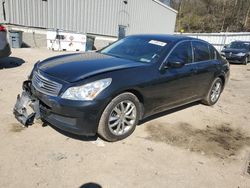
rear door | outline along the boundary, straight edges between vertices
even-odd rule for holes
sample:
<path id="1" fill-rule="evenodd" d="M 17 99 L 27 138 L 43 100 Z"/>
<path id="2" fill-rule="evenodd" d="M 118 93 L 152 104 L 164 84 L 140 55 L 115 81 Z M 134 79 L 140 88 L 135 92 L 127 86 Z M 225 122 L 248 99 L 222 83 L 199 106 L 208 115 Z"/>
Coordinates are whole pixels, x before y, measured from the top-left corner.
<path id="1" fill-rule="evenodd" d="M 192 44 L 194 56 L 194 64 L 195 64 L 197 68 L 196 73 L 196 91 L 199 97 L 203 96 L 207 93 L 211 83 L 214 78 L 214 75 L 217 69 L 218 63 L 216 59 L 216 52 L 213 47 L 209 44 L 201 41 L 192 41 Z"/>

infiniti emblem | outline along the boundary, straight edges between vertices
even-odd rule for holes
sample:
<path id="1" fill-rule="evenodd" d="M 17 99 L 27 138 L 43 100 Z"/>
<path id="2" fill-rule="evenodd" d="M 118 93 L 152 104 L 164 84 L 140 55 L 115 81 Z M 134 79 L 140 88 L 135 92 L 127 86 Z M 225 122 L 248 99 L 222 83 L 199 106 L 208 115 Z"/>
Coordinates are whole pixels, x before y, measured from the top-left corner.
<path id="1" fill-rule="evenodd" d="M 44 84 L 43 83 L 39 81 L 38 83 L 37 83 L 40 88 L 44 87 Z"/>

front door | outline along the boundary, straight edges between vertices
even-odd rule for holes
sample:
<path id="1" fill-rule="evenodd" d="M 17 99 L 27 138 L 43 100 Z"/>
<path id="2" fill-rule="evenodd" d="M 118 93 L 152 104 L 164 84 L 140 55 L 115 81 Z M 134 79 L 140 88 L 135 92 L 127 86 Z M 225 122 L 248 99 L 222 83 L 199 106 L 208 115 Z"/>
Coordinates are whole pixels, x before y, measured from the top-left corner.
<path id="1" fill-rule="evenodd" d="M 154 108 L 153 112 L 159 112 L 167 109 L 184 103 L 190 101 L 195 98 L 196 94 L 194 90 L 197 80 L 195 80 L 196 66 L 192 62 L 192 50 L 190 41 L 184 41 L 177 45 L 168 57 L 166 62 L 183 62 L 184 64 L 182 67 L 176 68 L 167 67 L 163 73 L 159 73 L 158 77 L 152 86 L 152 95 L 154 99 L 154 104 L 155 108 Z"/>

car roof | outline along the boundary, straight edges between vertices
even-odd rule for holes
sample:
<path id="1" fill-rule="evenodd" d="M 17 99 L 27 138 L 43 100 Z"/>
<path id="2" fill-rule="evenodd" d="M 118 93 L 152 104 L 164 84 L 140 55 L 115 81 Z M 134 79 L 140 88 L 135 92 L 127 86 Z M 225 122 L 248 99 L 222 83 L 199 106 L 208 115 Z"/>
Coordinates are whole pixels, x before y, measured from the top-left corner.
<path id="1" fill-rule="evenodd" d="M 246 43 L 250 43 L 250 41 L 243 41 L 238 40 L 234 41 L 231 42 L 239 42 Z"/>
<path id="2" fill-rule="evenodd" d="M 135 35 L 131 35 L 127 37 L 139 37 L 148 39 L 161 40 L 159 41 L 174 42 L 174 43 L 184 40 L 197 40 L 205 42 L 205 41 L 198 39 L 190 37 L 189 37 L 182 35 L 178 35 L 172 34 L 174 35 L 166 34 L 139 34 Z"/>

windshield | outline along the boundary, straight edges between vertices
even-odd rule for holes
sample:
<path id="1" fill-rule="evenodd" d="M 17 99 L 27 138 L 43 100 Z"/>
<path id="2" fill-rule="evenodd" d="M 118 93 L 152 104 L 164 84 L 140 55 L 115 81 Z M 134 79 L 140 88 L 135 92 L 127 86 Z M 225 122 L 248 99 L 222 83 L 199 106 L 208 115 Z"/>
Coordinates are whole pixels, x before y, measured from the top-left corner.
<path id="1" fill-rule="evenodd" d="M 157 40 L 153 40 L 139 37 L 128 37 L 118 41 L 104 49 L 99 52 L 108 55 L 131 60 L 147 63 L 149 63 L 159 58 L 161 53 L 168 43 L 161 41 Z"/>
<path id="2" fill-rule="evenodd" d="M 231 42 L 233 43 L 229 44 L 228 48 L 241 49 L 249 49 L 250 45 L 250 43 L 238 42 Z"/>

